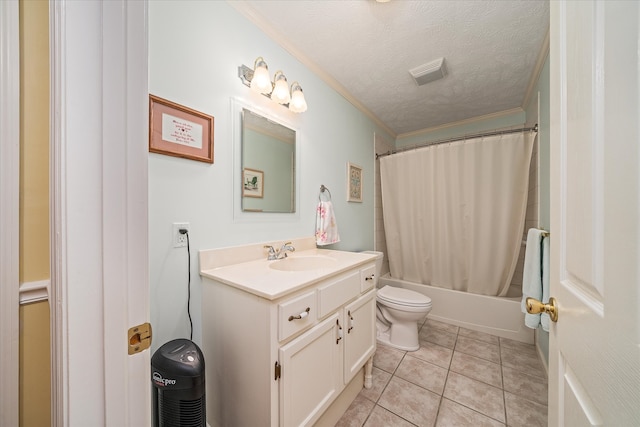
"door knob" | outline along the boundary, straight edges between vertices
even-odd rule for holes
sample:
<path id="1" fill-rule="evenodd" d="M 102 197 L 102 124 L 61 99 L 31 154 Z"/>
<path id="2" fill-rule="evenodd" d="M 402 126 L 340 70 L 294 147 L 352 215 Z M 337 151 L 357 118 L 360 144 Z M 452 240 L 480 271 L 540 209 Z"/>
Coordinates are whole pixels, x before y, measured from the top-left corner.
<path id="1" fill-rule="evenodd" d="M 529 314 L 534 314 L 545 313 L 549 314 L 550 318 L 553 322 L 557 322 L 558 317 L 558 313 L 557 304 L 555 298 L 551 297 L 548 304 L 545 304 L 533 298 L 530 297 L 526 299 L 526 309 Z"/>

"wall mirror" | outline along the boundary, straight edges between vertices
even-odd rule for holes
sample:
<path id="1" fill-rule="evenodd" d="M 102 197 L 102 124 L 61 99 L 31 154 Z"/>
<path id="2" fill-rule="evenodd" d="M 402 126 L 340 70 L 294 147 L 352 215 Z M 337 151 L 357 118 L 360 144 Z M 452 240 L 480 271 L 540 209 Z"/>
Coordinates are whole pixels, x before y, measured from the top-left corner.
<path id="1" fill-rule="evenodd" d="M 296 132 L 288 127 L 274 121 L 246 108 L 242 108 L 241 115 L 241 180 L 242 184 L 241 203 L 242 212 L 292 213 L 296 212 Z"/>

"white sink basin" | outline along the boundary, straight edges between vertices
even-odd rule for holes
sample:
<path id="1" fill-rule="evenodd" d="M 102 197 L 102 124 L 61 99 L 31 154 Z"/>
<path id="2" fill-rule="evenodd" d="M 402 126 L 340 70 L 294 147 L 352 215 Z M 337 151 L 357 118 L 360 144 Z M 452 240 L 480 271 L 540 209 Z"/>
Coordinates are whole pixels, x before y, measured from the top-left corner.
<path id="1" fill-rule="evenodd" d="M 334 258 L 326 256 L 305 256 L 303 257 L 292 257 L 279 260 L 273 262 L 268 266 L 272 269 L 283 271 L 306 271 L 334 267 L 337 261 Z"/>

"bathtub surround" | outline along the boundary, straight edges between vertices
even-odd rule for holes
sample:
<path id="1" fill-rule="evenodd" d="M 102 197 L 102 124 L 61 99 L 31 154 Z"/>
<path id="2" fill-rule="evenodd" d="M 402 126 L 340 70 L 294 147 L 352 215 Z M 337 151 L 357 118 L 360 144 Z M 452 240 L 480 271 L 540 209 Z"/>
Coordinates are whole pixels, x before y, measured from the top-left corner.
<path id="1" fill-rule="evenodd" d="M 381 159 L 382 193 L 384 216 L 391 275 L 404 280 L 457 290 L 487 295 L 506 296 L 516 264 L 526 212 L 528 173 L 534 134 L 520 132 L 436 145 L 391 155 Z"/>

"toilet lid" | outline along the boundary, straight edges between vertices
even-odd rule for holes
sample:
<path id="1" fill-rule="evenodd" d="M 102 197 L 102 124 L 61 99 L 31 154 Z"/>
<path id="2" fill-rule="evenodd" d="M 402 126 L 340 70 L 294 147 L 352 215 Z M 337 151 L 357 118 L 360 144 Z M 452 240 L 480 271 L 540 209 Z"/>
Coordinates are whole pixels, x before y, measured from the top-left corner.
<path id="1" fill-rule="evenodd" d="M 382 300 L 388 301 L 392 303 L 410 306 L 430 306 L 432 302 L 430 298 L 420 293 L 406 289 L 405 289 L 387 285 L 378 290 L 377 297 Z"/>

